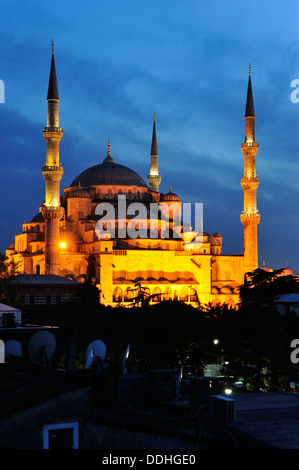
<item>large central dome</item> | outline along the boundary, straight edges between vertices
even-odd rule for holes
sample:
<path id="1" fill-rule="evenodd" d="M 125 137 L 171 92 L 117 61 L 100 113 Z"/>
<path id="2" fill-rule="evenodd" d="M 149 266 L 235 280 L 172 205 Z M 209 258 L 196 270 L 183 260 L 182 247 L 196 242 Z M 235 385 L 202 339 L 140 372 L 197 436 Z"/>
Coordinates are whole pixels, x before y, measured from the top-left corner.
<path id="1" fill-rule="evenodd" d="M 71 184 L 71 187 L 80 185 L 83 186 L 112 185 L 138 186 L 147 188 L 148 187 L 144 180 L 134 171 L 127 167 L 110 161 L 108 163 L 105 158 L 103 163 L 93 166 L 85 170 L 80 175 L 75 178 Z"/>

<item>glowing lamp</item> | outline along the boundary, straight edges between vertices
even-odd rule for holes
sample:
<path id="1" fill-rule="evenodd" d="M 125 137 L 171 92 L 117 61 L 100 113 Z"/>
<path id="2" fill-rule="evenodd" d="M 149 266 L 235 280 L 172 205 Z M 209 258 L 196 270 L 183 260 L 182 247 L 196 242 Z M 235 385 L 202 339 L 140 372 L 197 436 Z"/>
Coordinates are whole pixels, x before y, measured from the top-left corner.
<path id="1" fill-rule="evenodd" d="M 66 243 L 64 242 L 60 242 L 60 248 L 64 249 L 66 247 Z"/>

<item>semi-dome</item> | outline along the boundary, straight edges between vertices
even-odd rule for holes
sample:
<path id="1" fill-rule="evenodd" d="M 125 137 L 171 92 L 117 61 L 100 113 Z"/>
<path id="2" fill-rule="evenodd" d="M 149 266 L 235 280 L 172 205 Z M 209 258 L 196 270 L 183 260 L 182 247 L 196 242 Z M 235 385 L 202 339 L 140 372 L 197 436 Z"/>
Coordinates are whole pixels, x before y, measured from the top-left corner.
<path id="1" fill-rule="evenodd" d="M 75 186 L 79 186 L 79 181 L 82 186 L 113 185 L 126 186 L 137 186 L 145 188 L 148 187 L 144 180 L 134 171 L 123 165 L 117 164 L 112 161 L 107 161 L 107 157 L 103 163 L 88 168 L 75 178 L 71 184 L 71 187 Z"/>
<path id="2" fill-rule="evenodd" d="M 88 191 L 87 192 L 84 188 L 80 187 L 80 185 L 79 183 L 79 187 L 77 187 L 67 193 L 67 197 L 76 198 L 88 198 L 90 197 Z"/>

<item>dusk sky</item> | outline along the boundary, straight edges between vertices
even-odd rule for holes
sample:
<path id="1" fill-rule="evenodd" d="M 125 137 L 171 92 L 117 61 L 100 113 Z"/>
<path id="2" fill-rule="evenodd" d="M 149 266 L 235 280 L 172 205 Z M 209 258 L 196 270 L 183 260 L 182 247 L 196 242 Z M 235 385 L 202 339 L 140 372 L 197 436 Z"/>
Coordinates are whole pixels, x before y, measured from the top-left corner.
<path id="1" fill-rule="evenodd" d="M 244 119 L 249 63 L 251 63 L 253 92 L 256 118 L 256 140 L 259 144 L 257 159 L 257 175 L 261 179 L 256 198 L 262 221 L 258 225 L 259 263 L 277 269 L 288 265 L 299 272 L 299 251 L 297 247 L 299 232 L 299 103 L 291 101 L 291 82 L 299 77 L 299 1 L 284 1 L 190 0 L 141 0 L 55 1 L 12 1 L 1 4 L 1 19 L 0 78 L 5 83 L 5 103 L 0 104 L 1 137 L 0 142 L 0 251 L 4 252 L 14 240 L 14 234 L 21 233 L 23 221 L 29 222 L 37 213 L 44 198 L 45 184 L 41 170 L 46 158 L 46 144 L 41 130 L 46 126 L 47 105 L 46 101 L 51 57 L 51 40 L 55 42 L 55 57 L 60 99 L 60 124 L 64 131 L 60 146 L 60 158 L 64 171 L 60 190 L 67 186 L 85 169 L 103 161 L 107 152 L 107 141 L 111 138 L 111 154 L 116 162 L 132 168 L 146 180 L 149 173 L 151 140 L 154 112 L 156 117 L 161 192 L 168 192 L 170 185 L 184 203 L 203 202 L 204 230 L 210 233 L 220 232 L 223 237 L 223 254 L 240 254 L 243 250 L 243 227 L 239 219 L 243 208 L 243 192 L 240 183 L 245 165 L 240 143 L 244 142 Z"/>

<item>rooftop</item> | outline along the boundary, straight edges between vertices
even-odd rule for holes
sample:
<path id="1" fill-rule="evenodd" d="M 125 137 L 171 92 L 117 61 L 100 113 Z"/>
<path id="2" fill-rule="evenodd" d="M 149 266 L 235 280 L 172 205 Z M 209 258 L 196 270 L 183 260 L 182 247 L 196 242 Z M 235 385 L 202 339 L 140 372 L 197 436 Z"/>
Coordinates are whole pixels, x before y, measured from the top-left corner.
<path id="1" fill-rule="evenodd" d="M 79 283 L 78 282 L 68 278 L 62 276 L 54 275 L 30 275 L 22 274 L 24 275 L 17 276 L 13 281 L 13 283 L 25 285 L 69 285 L 67 286 L 74 285 L 79 285 Z"/>

